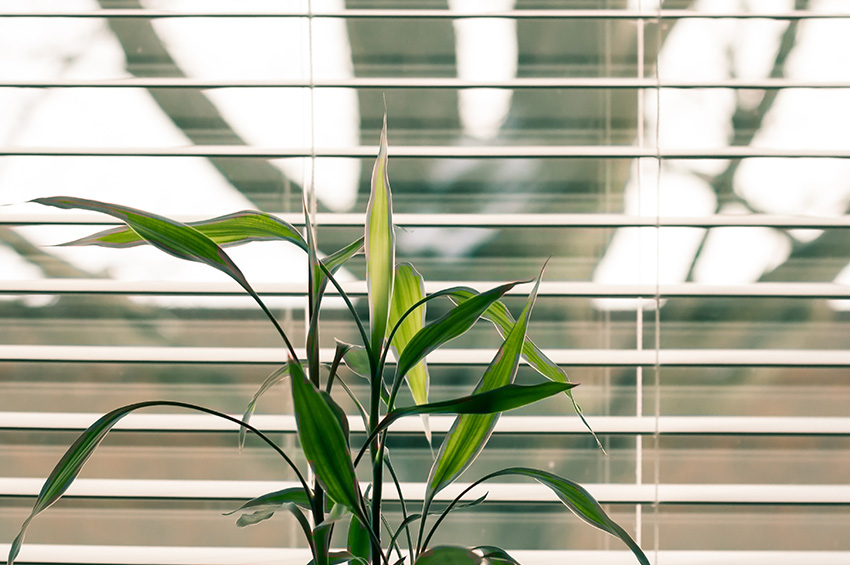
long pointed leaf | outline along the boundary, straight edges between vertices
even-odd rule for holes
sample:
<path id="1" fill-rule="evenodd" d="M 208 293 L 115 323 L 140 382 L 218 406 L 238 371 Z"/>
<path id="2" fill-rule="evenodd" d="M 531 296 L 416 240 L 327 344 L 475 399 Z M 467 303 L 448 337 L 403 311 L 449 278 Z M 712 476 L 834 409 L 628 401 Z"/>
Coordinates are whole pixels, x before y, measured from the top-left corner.
<path id="1" fill-rule="evenodd" d="M 402 319 L 405 312 L 419 302 L 425 297 L 423 278 L 412 265 L 404 263 L 397 266 L 396 270 L 389 320 L 390 327 L 398 325 L 391 344 L 395 350 L 398 359 L 412 339 L 424 326 L 426 311 L 425 302 L 412 313 Z M 406 378 L 414 400 L 418 404 L 424 404 L 428 402 L 428 391 L 429 381 L 427 368 L 424 359 L 408 371 Z"/>
<path id="2" fill-rule="evenodd" d="M 186 223 L 201 232 L 222 247 L 236 246 L 254 241 L 267 241 L 280 240 L 289 241 L 306 251 L 306 242 L 297 229 L 290 224 L 271 215 L 260 211 L 247 210 L 196 222 Z M 66 246 L 95 245 L 114 248 L 124 248 L 147 244 L 146 240 L 129 227 L 124 226 L 106 230 L 61 245 Z"/>
<path id="3" fill-rule="evenodd" d="M 124 221 L 138 234 L 154 246 L 171 255 L 183 259 L 199 262 L 210 266 L 228 275 L 248 292 L 265 313 L 287 345 L 291 356 L 296 357 L 294 348 L 280 325 L 258 295 L 252 288 L 241 271 L 222 248 L 195 228 L 159 215 L 120 205 L 72 197 L 36 198 L 33 202 L 65 209 L 82 209 L 104 213 Z"/>
<path id="4" fill-rule="evenodd" d="M 59 500 L 77 477 L 90 457 L 117 423 L 129 413 L 144 408 L 158 406 L 168 406 L 184 408 L 210 414 L 246 427 L 257 435 L 280 455 L 294 471 L 302 485 L 304 493 L 309 492 L 306 482 L 295 464 L 276 444 L 254 427 L 231 416 L 206 408 L 192 404 L 174 401 L 147 401 L 121 407 L 105 414 L 83 432 L 68 449 L 46 479 L 30 514 L 23 523 L 19 532 L 10 547 L 7 565 L 12 565 L 19 552 L 29 525 L 35 517 Z"/>
<path id="5" fill-rule="evenodd" d="M 522 355 L 531 367 L 544 376 L 555 382 L 570 382 L 567 373 L 547 356 L 530 338 L 526 337 L 522 350 Z M 502 337 L 506 336 L 514 326 L 515 321 L 502 301 L 495 301 L 481 317 L 491 322 Z M 566 391 L 576 413 L 596 441 L 598 446 L 602 449 L 602 444 L 587 421 L 580 407 L 576 401 L 571 391 Z M 464 302 L 477 294 L 473 289 L 457 289 L 449 297 L 457 304 Z"/>
<path id="6" fill-rule="evenodd" d="M 393 401 L 401 380 L 407 372 L 428 354 L 452 339 L 461 335 L 471 328 L 480 316 L 492 303 L 514 287 L 524 281 L 517 281 L 499 286 L 480 294 L 457 306 L 440 318 L 428 324 L 413 336 L 398 360 L 391 398 Z"/>
<path id="7" fill-rule="evenodd" d="M 307 363 L 310 380 L 318 387 L 320 386 L 319 373 L 319 311 L 319 295 L 317 278 L 321 270 L 319 264 L 315 230 L 312 224 L 306 200 L 303 204 L 305 223 L 305 230 L 307 242 L 308 262 L 308 322 L 306 344 Z"/>
<path id="8" fill-rule="evenodd" d="M 300 365 L 295 361 L 289 360 L 294 408 L 299 437 L 305 455 L 329 496 L 335 501 L 345 506 L 353 513 L 363 518 L 359 488 L 352 464 L 348 445 L 336 411 L 328 404 L 327 399 L 306 377 Z"/>
<path id="9" fill-rule="evenodd" d="M 578 383 L 564 383 L 546 382 L 541 384 L 531 385 L 523 385 L 511 384 L 489 391 L 450 400 L 406 407 L 396 409 L 386 415 L 367 439 L 370 440 L 385 430 L 394 422 L 400 418 L 406 416 L 424 414 L 489 414 L 506 411 L 526 406 L 558 394 L 576 386 Z M 359 461 L 368 446 L 368 440 L 355 459 L 355 464 Z"/>
<path id="10" fill-rule="evenodd" d="M 522 476 L 531 478 L 549 488 L 561 501 L 566 506 L 583 521 L 618 538 L 625 543 L 633 553 L 641 565 L 651 565 L 649 560 L 638 545 L 625 530 L 610 518 L 601 506 L 589 492 L 577 483 L 548 472 L 529 468 L 514 467 L 494 472 L 476 481 L 461 493 L 457 498 L 461 497 L 467 492 L 481 483 L 494 478 L 506 476 Z"/>
<path id="11" fill-rule="evenodd" d="M 213 241 L 194 228 L 159 215 L 124 206 L 102 202 L 71 197 L 38 198 L 32 202 L 67 209 L 81 209 L 100 212 L 117 218 L 128 224 L 135 232 L 157 248 L 173 256 L 183 259 L 204 263 L 223 272 L 235 280 L 247 290 L 250 288 L 243 274 L 226 253 Z"/>
<path id="12" fill-rule="evenodd" d="M 457 417 L 450 430 L 445 437 L 430 473 L 426 494 L 426 506 L 434 495 L 452 482 L 468 468 L 481 452 L 489 439 L 500 415 L 496 413 L 482 415 L 462 414 Z M 542 275 L 542 271 L 529 296 L 519 320 L 514 325 L 476 388 L 475 393 L 481 393 L 511 384 L 515 380 L 529 319 L 536 297 Z"/>
<path id="13" fill-rule="evenodd" d="M 369 297 L 371 329 L 371 347 L 374 352 L 380 351 L 385 336 L 393 286 L 395 251 L 394 233 L 392 222 L 392 202 L 388 174 L 387 118 L 385 114 L 381 133 L 379 153 L 373 168 L 370 198 L 367 209 L 365 236 L 365 245 L 367 265 L 367 282 Z"/>

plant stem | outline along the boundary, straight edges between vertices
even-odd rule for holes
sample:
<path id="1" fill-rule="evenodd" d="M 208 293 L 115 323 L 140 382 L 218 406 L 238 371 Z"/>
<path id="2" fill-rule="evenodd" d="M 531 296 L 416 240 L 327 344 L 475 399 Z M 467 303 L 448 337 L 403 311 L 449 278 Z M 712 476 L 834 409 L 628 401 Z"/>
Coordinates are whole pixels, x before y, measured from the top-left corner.
<path id="1" fill-rule="evenodd" d="M 381 547 L 380 543 L 381 533 L 381 510 L 383 475 L 383 452 L 380 434 L 372 439 L 370 447 L 370 452 L 372 459 L 372 509 L 371 524 L 377 538 L 373 540 L 372 560 L 374 565 L 380 565 Z M 369 424 L 370 432 L 376 429 L 380 420 L 380 393 L 382 381 L 382 376 L 378 366 L 372 366 L 371 398 Z"/>

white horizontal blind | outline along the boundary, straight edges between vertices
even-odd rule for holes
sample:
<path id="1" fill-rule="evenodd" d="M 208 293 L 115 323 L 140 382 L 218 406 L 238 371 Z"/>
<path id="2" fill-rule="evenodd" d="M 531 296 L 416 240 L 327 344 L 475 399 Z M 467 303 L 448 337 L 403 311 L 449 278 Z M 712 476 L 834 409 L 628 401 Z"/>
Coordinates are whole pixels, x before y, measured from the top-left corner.
<path id="1" fill-rule="evenodd" d="M 328 253 L 359 236 L 385 93 L 389 112 L 391 168 L 400 257 L 417 265 L 432 291 L 459 283 L 483 290 L 506 279 L 531 277 L 550 258 L 530 334 L 581 385 L 575 393 L 609 454 L 603 455 L 564 402 L 503 417 L 488 450 L 464 480 L 516 462 L 557 472 L 586 484 L 647 551 L 654 564 L 849 562 L 850 498 L 846 473 L 850 459 L 848 308 L 850 167 L 845 104 L 850 78 L 841 58 L 850 30 L 850 13 L 841 1 L 715 2 L 711 0 L 499 1 L 483 20 L 480 4 L 469 2 L 300 2 L 82 1 L 0 2 L 5 59 L 0 65 L 0 192 L 4 206 L 0 219 L 0 306 L 5 324 L 0 349 L 0 548 L 11 541 L 49 470 L 78 431 L 117 405 L 154 398 L 194 401 L 237 414 L 282 355 L 274 335 L 234 284 L 147 250 L 119 251 L 44 247 L 89 233 L 110 219 L 16 204 L 35 197 L 70 194 L 129 204 L 188 221 L 257 206 L 298 225 L 302 193 L 317 207 L 322 249 Z M 284 518 L 240 531 L 221 513 L 293 479 L 257 444 L 236 456 L 234 430 L 206 417 L 171 413 L 131 415 L 93 458 L 67 499 L 36 519 L 20 559 L 32 563 L 305 563 L 296 530 Z M 487 504 L 449 524 L 442 542 L 504 544 L 522 563 L 631 563 L 625 548 L 568 516 L 546 491 L 524 484 L 492 484 Z M 233 253 L 297 341 L 302 341 L 303 258 L 289 249 L 260 244 Z M 498 345 L 494 331 L 483 326 L 431 358 L 434 399 L 469 392 Z M 418 500 L 430 459 L 416 421 L 400 421 L 394 452 L 407 499 Z M 255 422 L 294 450 L 294 424 L 284 386 L 262 400 Z M 330 310 L 322 337 L 357 340 L 343 310 Z M 358 297 L 365 294 L 362 262 L 351 265 L 344 286 Z M 452 420 L 434 417 L 431 426 L 440 439 Z M 510 307 L 520 304 L 528 285 L 511 294 Z"/>

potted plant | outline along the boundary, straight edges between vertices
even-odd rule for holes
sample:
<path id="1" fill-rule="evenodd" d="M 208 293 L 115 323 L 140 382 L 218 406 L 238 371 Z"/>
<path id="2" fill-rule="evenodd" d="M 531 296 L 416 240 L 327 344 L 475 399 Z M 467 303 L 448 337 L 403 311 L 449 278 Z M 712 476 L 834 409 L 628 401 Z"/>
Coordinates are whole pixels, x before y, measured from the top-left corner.
<path id="1" fill-rule="evenodd" d="M 120 205 L 69 197 L 38 198 L 35 202 L 51 206 L 103 212 L 123 221 L 127 226 L 104 231 L 71 243 L 123 247 L 148 243 L 178 258 L 204 263 L 229 275 L 253 298 L 277 330 L 287 350 L 287 361 L 264 382 L 241 419 L 198 405 L 165 400 L 142 402 L 120 407 L 102 416 L 76 439 L 47 478 L 30 514 L 10 548 L 7 565 L 13 565 L 31 520 L 60 499 L 113 426 L 129 413 L 146 407 L 167 406 L 203 412 L 238 424 L 240 447 L 248 430 L 258 436 L 292 468 L 301 486 L 265 494 L 242 505 L 240 524 L 256 523 L 279 511 L 289 511 L 300 525 L 316 565 L 351 562 L 363 565 L 516 564 L 516 560 L 501 548 L 490 546 L 431 546 L 432 535 L 450 511 L 483 501 L 460 502 L 474 486 L 497 477 L 526 477 L 546 486 L 580 519 L 621 539 L 642 565 L 649 565 L 648 559 L 624 529 L 610 519 L 596 500 L 579 484 L 545 471 L 514 466 L 493 472 L 472 483 L 445 508 L 435 511 L 435 495 L 458 479 L 483 450 L 501 413 L 562 393 L 572 399 L 567 377 L 527 336 L 526 331 L 543 271 L 535 280 L 506 283 L 482 293 L 456 286 L 425 296 L 422 278 L 410 264 L 396 264 L 385 117 L 372 181 L 363 237 L 325 258 L 319 260 L 313 221 L 306 209 L 304 232 L 266 213 L 248 211 L 188 224 Z M 273 315 L 223 248 L 228 246 L 269 239 L 288 241 L 305 251 L 309 266 L 306 354 L 302 359 Z M 403 519 L 384 535 L 383 507 L 387 468 L 398 489 L 385 441 L 399 417 L 432 414 L 457 415 L 432 463 L 420 512 L 409 513 L 400 492 Z M 471 394 L 448 401 L 428 402 L 427 356 L 483 319 L 493 324 L 505 340 Z M 262 393 L 288 376 L 301 449 L 313 472 L 310 481 L 287 453 L 249 423 L 256 401 Z M 356 324 L 361 342 L 356 345 L 339 342 L 329 367 L 319 359 L 319 315 L 328 284 L 336 288 Z M 366 324 L 333 274 L 352 257 L 362 251 L 366 254 L 369 317 Z M 368 437 L 359 449 L 350 443 L 346 415 L 333 396 L 346 393 L 364 422 Z M 521 282 L 534 283 L 522 312 L 515 319 L 499 299 Z M 361 400 L 344 384 L 338 372 L 342 363 L 369 379 L 369 398 Z M 520 385 L 513 383 L 521 357 L 547 379 L 540 384 Z M 426 303 L 442 298 L 452 300 L 452 308 L 442 317 L 425 323 Z M 354 470 L 365 463 L 371 466 L 371 483 L 362 489 Z M 346 528 L 345 549 L 331 549 L 333 529 Z M 406 382 L 415 404 L 400 407 L 397 396 Z M 391 349 L 397 362 L 389 363 Z"/>

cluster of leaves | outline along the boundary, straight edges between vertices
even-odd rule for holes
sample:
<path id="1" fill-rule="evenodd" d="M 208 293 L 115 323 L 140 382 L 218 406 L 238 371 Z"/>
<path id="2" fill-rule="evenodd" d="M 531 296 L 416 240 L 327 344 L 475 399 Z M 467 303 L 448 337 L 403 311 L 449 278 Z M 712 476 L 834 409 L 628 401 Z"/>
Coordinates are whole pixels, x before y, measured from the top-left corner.
<path id="1" fill-rule="evenodd" d="M 385 117 L 378 156 L 374 167 L 364 237 L 323 259 L 318 258 L 314 227 L 305 210 L 305 233 L 266 213 L 248 211 L 189 224 L 119 205 L 68 197 L 43 198 L 35 201 L 45 205 L 103 212 L 124 221 L 126 226 L 101 232 L 68 245 L 97 245 L 122 248 L 148 243 L 178 258 L 204 263 L 227 274 L 251 295 L 275 327 L 288 351 L 288 361 L 265 380 L 241 420 L 205 407 L 180 402 L 152 401 L 123 406 L 103 416 L 79 436 L 50 474 L 10 550 L 8 565 L 13 565 L 30 522 L 62 496 L 110 430 L 127 414 L 146 407 L 169 406 L 204 412 L 239 424 L 241 447 L 247 430 L 257 435 L 292 468 L 301 485 L 251 499 L 239 509 L 239 526 L 257 523 L 282 510 L 293 514 L 303 531 L 316 565 L 351 562 L 363 565 L 434 564 L 518 564 L 505 550 L 490 546 L 467 547 L 443 546 L 428 548 L 434 532 L 450 511 L 484 501 L 460 502 L 478 484 L 502 476 L 526 477 L 548 487 L 578 518 L 623 540 L 643 565 L 650 564 L 640 548 L 581 485 L 547 472 L 520 467 L 501 469 L 474 482 L 441 512 L 431 510 L 436 495 L 466 471 L 484 448 L 502 412 L 518 408 L 564 392 L 572 400 L 567 375 L 541 352 L 525 334 L 542 274 L 538 276 L 519 317 L 514 319 L 500 299 L 523 280 L 504 284 L 482 293 L 463 287 L 450 288 L 425 296 L 422 278 L 410 264 L 396 264 Z M 305 250 L 309 262 L 308 321 L 305 358 L 300 359 L 285 332 L 223 248 L 258 240 L 285 240 Z M 406 415 L 453 414 L 457 416 L 434 459 L 420 512 L 409 514 L 385 444 L 392 423 Z M 471 395 L 444 402 L 429 402 L 427 355 L 470 329 L 480 318 L 489 321 L 505 339 Z M 300 445 L 316 479 L 308 481 L 290 457 L 249 422 L 259 396 L 288 376 Z M 334 286 L 345 302 L 357 326 L 362 342 L 356 346 L 339 342 L 329 370 L 319 364 L 319 313 L 328 283 Z M 350 258 L 365 249 L 369 308 L 368 330 L 334 275 Z M 359 452 L 352 451 L 346 415 L 331 395 L 336 382 L 353 401 L 369 433 Z M 382 514 L 385 467 L 390 473 L 402 503 L 403 520 L 392 530 Z M 368 379 L 370 396 L 366 404 L 356 397 L 337 372 L 342 363 Z M 539 385 L 519 385 L 514 383 L 520 358 L 548 379 Z M 426 324 L 426 303 L 442 297 L 453 301 L 449 312 Z M 367 454 L 372 468 L 372 483 L 363 492 L 354 471 Z M 347 549 L 331 551 L 331 535 L 338 524 L 347 525 Z M 405 381 L 416 404 L 398 407 L 398 395 Z M 397 360 L 393 367 L 386 362 L 392 349 Z M 438 514 L 435 522 L 427 529 L 427 517 Z M 399 547 L 402 536 L 407 540 L 406 553 Z M 388 528 L 389 540 L 382 539 L 382 528 Z"/>

